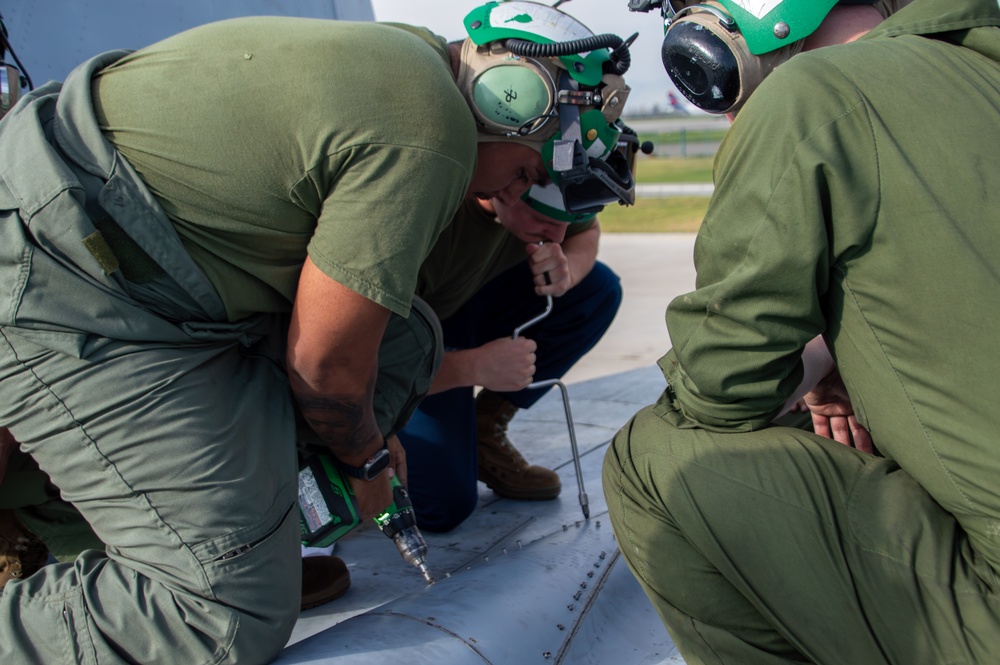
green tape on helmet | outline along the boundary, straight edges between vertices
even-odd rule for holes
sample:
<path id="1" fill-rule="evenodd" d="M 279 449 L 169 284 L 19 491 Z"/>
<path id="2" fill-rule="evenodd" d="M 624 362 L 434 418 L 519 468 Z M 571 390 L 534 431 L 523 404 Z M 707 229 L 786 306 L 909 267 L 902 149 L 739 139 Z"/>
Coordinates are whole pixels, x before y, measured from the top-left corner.
<path id="1" fill-rule="evenodd" d="M 806 37 L 816 30 L 838 0 L 717 0 L 732 17 L 743 36 L 750 52 L 755 55 L 761 55 L 785 46 Z"/>

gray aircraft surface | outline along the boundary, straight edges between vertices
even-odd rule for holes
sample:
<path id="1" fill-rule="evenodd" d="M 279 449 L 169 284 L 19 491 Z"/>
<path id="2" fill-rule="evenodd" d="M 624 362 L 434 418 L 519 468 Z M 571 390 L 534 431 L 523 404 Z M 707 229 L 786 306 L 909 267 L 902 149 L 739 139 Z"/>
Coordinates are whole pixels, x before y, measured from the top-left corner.
<path id="1" fill-rule="evenodd" d="M 429 587 L 416 569 L 403 562 L 392 543 L 376 528 L 361 528 L 337 543 L 336 554 L 349 563 L 353 587 L 340 599 L 302 613 L 290 641 L 277 664 L 379 664 L 404 661 L 409 665 L 507 665 L 540 664 L 649 665 L 684 662 L 644 593 L 622 559 L 612 531 L 601 486 L 601 464 L 610 438 L 639 408 L 655 400 L 664 387 L 663 376 L 655 365 L 568 386 L 575 437 L 580 452 L 578 477 L 562 394 L 556 389 L 514 420 L 509 434 L 531 461 L 558 470 L 563 483 L 563 494 L 551 503 L 502 500 L 481 484 L 478 510 L 454 531 L 444 534 L 423 533 L 429 547 L 427 563 L 437 581 Z M 582 515 L 579 480 L 588 499 L 590 518 Z"/>
<path id="2" fill-rule="evenodd" d="M 338 600 L 303 612 L 278 663 L 393 663 L 449 665 L 541 663 L 639 665 L 683 662 L 656 613 L 621 557 L 608 518 L 600 480 L 601 463 L 611 435 L 637 410 L 657 398 L 664 380 L 655 365 L 555 389 L 512 423 L 511 436 L 533 462 L 559 470 L 564 494 L 548 502 L 519 502 L 499 498 L 481 484 L 479 508 L 463 525 L 448 534 L 424 534 L 429 546 L 427 562 L 437 582 L 428 586 L 418 570 L 403 562 L 392 542 L 370 524 L 338 541 L 336 553 L 349 564 L 353 587 Z M 335 19 L 374 20 L 369 0 L 103 0 L 94 3 L 71 0 L 3 0 L 0 8 L 18 58 L 36 86 L 65 77 L 78 63 L 98 53 L 118 48 L 137 48 L 196 25 L 244 15 L 292 15 Z"/>

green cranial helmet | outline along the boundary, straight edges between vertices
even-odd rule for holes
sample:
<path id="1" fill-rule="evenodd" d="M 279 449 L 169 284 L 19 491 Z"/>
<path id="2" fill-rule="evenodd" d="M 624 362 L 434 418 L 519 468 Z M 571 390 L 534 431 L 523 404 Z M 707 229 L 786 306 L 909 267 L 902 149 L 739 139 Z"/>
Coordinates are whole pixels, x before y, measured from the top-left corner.
<path id="1" fill-rule="evenodd" d="M 628 44 L 616 35 L 596 35 L 574 18 L 546 4 L 516 1 L 490 2 L 471 11 L 463 20 L 469 37 L 463 42 L 457 82 L 477 121 L 480 142 L 517 142 L 541 152 L 552 181 L 561 188 L 571 179 L 578 185 L 585 180 L 592 158 L 598 160 L 615 146 L 620 132 L 615 126 L 630 92 L 622 77 L 629 65 Z"/>
<path id="2" fill-rule="evenodd" d="M 874 5 L 885 18 L 912 0 L 718 0 L 735 22 L 747 43 L 750 53 L 760 55 L 771 52 L 807 37 L 817 29 L 835 5 Z"/>

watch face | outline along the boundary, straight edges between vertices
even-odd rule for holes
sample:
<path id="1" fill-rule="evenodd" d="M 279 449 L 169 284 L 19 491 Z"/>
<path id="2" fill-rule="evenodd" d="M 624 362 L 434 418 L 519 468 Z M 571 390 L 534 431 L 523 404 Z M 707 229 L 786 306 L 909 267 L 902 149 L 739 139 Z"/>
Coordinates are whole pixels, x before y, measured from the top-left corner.
<path id="1" fill-rule="evenodd" d="M 388 467 L 390 462 L 391 457 L 389 451 L 384 448 L 377 452 L 368 460 L 364 466 L 364 476 L 366 480 L 372 480 Z"/>

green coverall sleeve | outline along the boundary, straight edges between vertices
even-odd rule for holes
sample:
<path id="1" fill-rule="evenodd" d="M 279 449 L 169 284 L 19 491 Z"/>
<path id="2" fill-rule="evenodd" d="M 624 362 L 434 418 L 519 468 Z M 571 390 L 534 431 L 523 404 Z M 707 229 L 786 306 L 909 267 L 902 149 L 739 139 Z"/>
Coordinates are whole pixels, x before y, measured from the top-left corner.
<path id="1" fill-rule="evenodd" d="M 828 331 L 824 297 L 838 274 L 838 264 L 865 250 L 878 206 L 878 167 L 868 116 L 862 102 L 824 83 L 825 77 L 841 77 L 835 69 L 822 63 L 790 73 L 776 72 L 761 86 L 768 94 L 755 94 L 736 120 L 720 148 L 715 165 L 715 191 L 695 245 L 696 290 L 671 301 L 666 316 L 673 347 L 659 362 L 669 385 L 666 397 L 693 424 L 710 429 L 748 431 L 762 428 L 772 420 L 802 379 L 801 350 L 810 339 Z M 808 113 L 795 105 L 803 90 L 825 99 Z M 870 159 L 848 159 L 848 155 L 871 155 Z"/>

